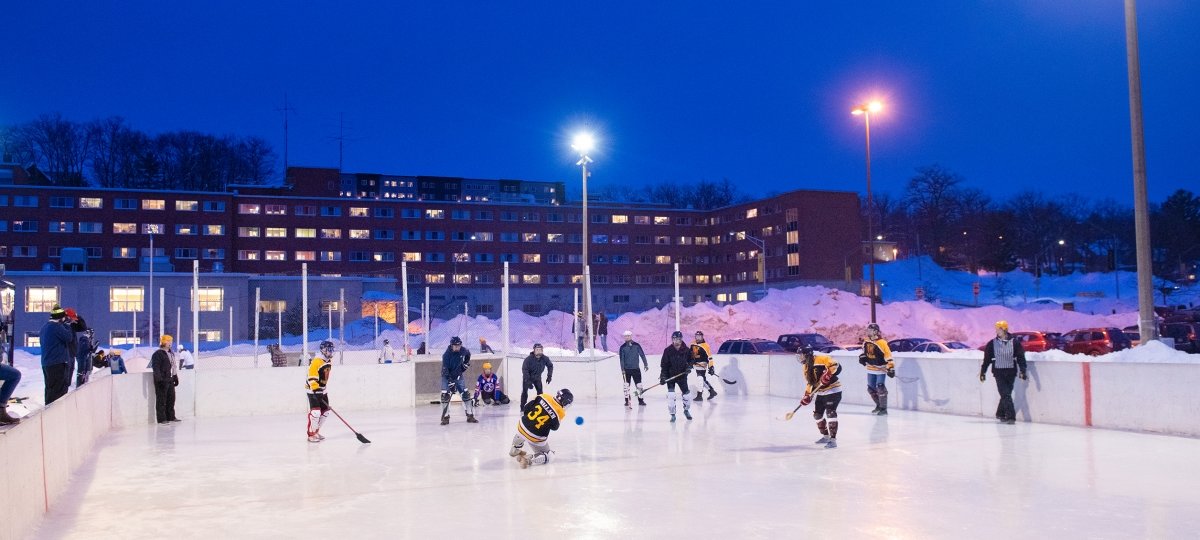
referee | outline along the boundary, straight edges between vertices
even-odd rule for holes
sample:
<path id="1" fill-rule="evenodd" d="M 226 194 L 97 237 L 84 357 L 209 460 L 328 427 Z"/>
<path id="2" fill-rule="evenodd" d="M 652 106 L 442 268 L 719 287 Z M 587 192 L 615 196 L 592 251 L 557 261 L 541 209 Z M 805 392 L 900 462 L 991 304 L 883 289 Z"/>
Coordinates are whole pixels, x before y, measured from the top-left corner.
<path id="1" fill-rule="evenodd" d="M 1016 377 L 1027 380 L 1027 367 L 1024 350 L 1020 342 L 1008 333 L 1008 323 L 1002 320 L 995 323 L 996 337 L 986 344 L 979 378 L 981 382 L 986 381 L 986 374 L 989 364 L 992 365 L 992 373 L 995 378 L 1000 400 L 995 417 L 1002 423 L 1015 425 L 1016 415 L 1012 394 Z"/>

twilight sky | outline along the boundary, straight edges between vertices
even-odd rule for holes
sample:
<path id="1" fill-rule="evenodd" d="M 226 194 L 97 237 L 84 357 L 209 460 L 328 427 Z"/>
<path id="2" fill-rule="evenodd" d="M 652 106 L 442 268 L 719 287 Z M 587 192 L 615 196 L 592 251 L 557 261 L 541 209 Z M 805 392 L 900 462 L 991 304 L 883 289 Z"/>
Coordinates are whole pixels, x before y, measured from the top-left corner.
<path id="1" fill-rule="evenodd" d="M 338 114 L 346 118 L 346 171 L 569 181 L 573 198 L 578 192 L 569 134 L 584 125 L 600 138 L 592 180 L 598 184 L 731 179 L 753 194 L 800 188 L 864 190 L 863 122 L 848 111 L 864 98 L 882 97 L 887 109 L 871 120 L 875 189 L 898 194 L 917 166 L 938 163 L 964 176 L 968 184 L 1003 198 L 1026 189 L 1133 200 L 1122 0 L 968 0 L 804 2 L 790 1 L 429 2 L 93 1 L 7 2 L 0 39 L 0 124 L 22 122 L 55 110 L 76 121 L 118 114 L 146 132 L 180 129 L 264 136 L 283 154 L 282 105 L 285 91 L 296 111 L 291 119 L 291 164 L 337 166 Z M 1193 0 L 1140 0 L 1139 22 L 1149 184 L 1152 201 L 1160 201 L 1172 190 L 1200 186 L 1196 163 L 1200 73 L 1200 3 Z"/>

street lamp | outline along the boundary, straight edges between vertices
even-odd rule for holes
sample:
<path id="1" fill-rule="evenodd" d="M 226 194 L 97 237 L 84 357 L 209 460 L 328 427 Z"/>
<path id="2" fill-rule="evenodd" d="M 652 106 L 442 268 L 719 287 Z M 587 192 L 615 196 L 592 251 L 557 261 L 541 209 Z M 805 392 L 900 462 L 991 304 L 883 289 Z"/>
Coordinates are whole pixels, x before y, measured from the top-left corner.
<path id="1" fill-rule="evenodd" d="M 759 249 L 759 255 L 758 260 L 761 277 L 763 297 L 765 298 L 767 293 L 766 260 L 765 262 L 766 250 L 765 240 L 749 234 L 744 233 L 744 237 L 756 245 Z"/>
<path id="2" fill-rule="evenodd" d="M 589 220 L 588 213 L 588 198 L 587 185 L 589 174 L 587 165 L 594 161 L 587 155 L 595 148 L 595 140 L 592 134 L 587 132 L 582 132 L 575 135 L 571 147 L 579 154 L 580 158 L 576 164 L 582 168 L 582 261 L 581 282 L 584 295 L 584 311 L 585 317 L 584 324 L 585 328 L 580 330 L 586 332 L 586 343 L 594 345 L 592 341 L 592 316 L 590 282 L 587 269 L 589 264 L 588 251 L 590 240 L 588 233 Z"/>
<path id="3" fill-rule="evenodd" d="M 860 115 L 864 117 L 866 148 L 866 182 L 868 229 L 868 237 L 870 241 L 869 270 L 870 288 L 869 292 L 870 298 L 870 323 L 876 323 L 876 295 L 875 266 L 874 262 L 875 256 L 875 245 L 873 227 L 873 201 L 871 185 L 870 130 L 870 114 L 882 110 L 882 103 L 877 100 L 857 105 L 852 111 L 852 115 Z"/>

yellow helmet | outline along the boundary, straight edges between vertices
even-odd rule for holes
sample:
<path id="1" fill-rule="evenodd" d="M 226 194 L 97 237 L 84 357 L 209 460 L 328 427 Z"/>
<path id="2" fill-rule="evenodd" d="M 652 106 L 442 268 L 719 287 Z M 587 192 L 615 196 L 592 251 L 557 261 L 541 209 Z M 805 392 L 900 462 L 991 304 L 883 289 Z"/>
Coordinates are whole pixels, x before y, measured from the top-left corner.
<path id="1" fill-rule="evenodd" d="M 173 341 L 172 335 L 164 334 L 160 338 L 160 346 L 170 345 Z"/>
<path id="2" fill-rule="evenodd" d="M 486 370 L 491 370 L 492 368 L 492 364 L 487 362 L 485 362 L 484 364 L 483 362 L 482 368 Z"/>
<path id="3" fill-rule="evenodd" d="M 1002 320 L 995 322 L 995 327 L 998 329 L 1003 329 L 1006 333 L 1009 329 L 1009 327 L 1007 321 Z"/>

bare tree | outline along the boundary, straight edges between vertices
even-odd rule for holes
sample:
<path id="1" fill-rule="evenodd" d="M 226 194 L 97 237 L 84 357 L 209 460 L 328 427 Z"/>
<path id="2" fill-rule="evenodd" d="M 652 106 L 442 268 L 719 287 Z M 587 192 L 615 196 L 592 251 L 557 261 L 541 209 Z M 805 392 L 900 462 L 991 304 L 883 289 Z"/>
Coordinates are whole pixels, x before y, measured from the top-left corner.
<path id="1" fill-rule="evenodd" d="M 59 113 L 41 115 L 35 120 L 22 126 L 22 136 L 33 153 L 33 161 L 55 184 L 78 186 L 84 185 L 84 168 L 90 155 L 92 142 L 91 135 L 83 125 L 63 118 Z"/>

